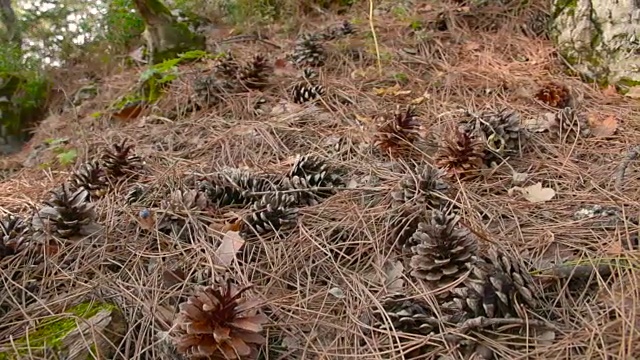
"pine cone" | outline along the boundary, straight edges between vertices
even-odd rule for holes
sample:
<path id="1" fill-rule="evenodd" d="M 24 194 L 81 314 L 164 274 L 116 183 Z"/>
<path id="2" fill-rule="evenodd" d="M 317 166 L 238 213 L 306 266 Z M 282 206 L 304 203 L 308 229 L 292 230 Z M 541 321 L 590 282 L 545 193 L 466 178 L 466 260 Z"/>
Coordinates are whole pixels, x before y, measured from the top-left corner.
<path id="1" fill-rule="evenodd" d="M 556 113 L 554 117 L 549 124 L 548 128 L 550 132 L 564 141 L 572 142 L 576 140 L 576 138 L 588 137 L 591 132 L 585 117 L 580 115 L 574 110 L 571 108 L 564 108 Z"/>
<path id="2" fill-rule="evenodd" d="M 413 240 L 419 244 L 412 248 L 414 254 L 410 262 L 412 276 L 425 281 L 434 288 L 439 288 L 447 285 L 456 280 L 468 270 L 468 266 L 471 262 L 478 249 L 477 239 L 467 228 L 458 226 L 459 216 L 451 212 L 444 212 L 434 209 L 430 221 L 420 223 L 417 230 L 413 236 Z"/>
<path id="3" fill-rule="evenodd" d="M 292 89 L 291 94 L 294 103 L 301 104 L 313 100 L 322 96 L 325 94 L 325 88 L 321 85 L 311 85 L 306 82 L 301 82 L 295 84 Z"/>
<path id="4" fill-rule="evenodd" d="M 211 75 L 205 76 L 196 79 L 193 84 L 193 90 L 195 94 L 195 98 L 192 100 L 199 106 L 215 106 L 223 101 L 225 95 L 236 92 L 236 86 L 232 80 L 224 78 L 220 78 L 215 74 Z"/>
<path id="5" fill-rule="evenodd" d="M 393 119 L 380 127 L 375 137 L 375 144 L 380 147 L 383 152 L 395 155 L 400 154 L 410 149 L 413 143 L 418 137 L 418 130 L 420 126 L 420 119 L 418 118 L 414 107 L 410 106 L 403 112 L 397 110 L 394 114 Z"/>
<path id="6" fill-rule="evenodd" d="M 239 74 L 239 80 L 247 89 L 253 89 L 262 90 L 268 85 L 270 76 L 273 69 L 268 63 L 266 58 L 261 55 L 256 55 L 253 60 L 241 68 Z"/>
<path id="7" fill-rule="evenodd" d="M 332 188 L 340 187 L 344 186 L 344 182 L 339 174 L 329 167 L 324 160 L 316 156 L 310 155 L 306 155 L 302 156 L 298 155 L 291 169 L 287 175 L 282 181 L 281 189 L 288 190 L 309 190 L 307 191 L 300 191 L 293 193 L 297 204 L 312 205 L 317 204 L 319 200 L 333 195 L 335 192 Z M 327 188 L 322 190 L 314 189 L 315 188 Z"/>
<path id="8" fill-rule="evenodd" d="M 220 58 L 214 67 L 214 72 L 216 77 L 230 79 L 236 79 L 242 67 L 240 64 L 231 53 L 227 53 Z"/>
<path id="9" fill-rule="evenodd" d="M 259 201 L 253 204 L 252 209 L 253 213 L 245 217 L 239 232 L 240 236 L 246 239 L 251 238 L 253 234 L 263 235 L 292 227 L 296 225 L 298 210 L 292 207 L 295 201 L 293 196 L 281 193 L 274 193 L 266 195 Z"/>
<path id="10" fill-rule="evenodd" d="M 297 40 L 292 54 L 290 57 L 294 65 L 301 68 L 306 67 L 319 67 L 324 65 L 327 56 L 324 47 L 319 40 L 318 36 L 310 35 L 303 35 Z"/>
<path id="11" fill-rule="evenodd" d="M 39 230 L 49 231 L 53 234 L 68 239 L 78 235 L 83 236 L 90 235 L 98 229 L 98 225 L 94 221 L 96 217 L 93 203 L 86 201 L 89 194 L 87 190 L 83 188 L 79 188 L 75 192 L 71 193 L 66 183 L 61 188 L 56 191 L 52 191 L 52 195 L 51 199 L 45 202 L 46 206 L 39 211 L 32 219 L 32 225 L 34 229 Z"/>
<path id="12" fill-rule="evenodd" d="M 118 178 L 142 168 L 142 161 L 140 157 L 130 154 L 135 145 L 126 145 L 126 139 L 122 143 L 113 145 L 113 151 L 107 149 L 103 151 L 102 159 L 106 176 L 114 178 Z"/>
<path id="13" fill-rule="evenodd" d="M 105 193 L 108 186 L 108 183 L 105 172 L 101 165 L 97 161 L 93 161 L 84 164 L 79 170 L 73 173 L 70 180 L 75 189 L 80 187 L 86 189 L 89 193 L 88 201 L 92 201 L 103 196 Z"/>
<path id="14" fill-rule="evenodd" d="M 447 173 L 448 176 L 455 177 L 462 179 L 467 179 L 478 175 L 479 171 L 483 167 L 484 152 L 485 144 L 481 141 L 462 131 L 457 130 L 453 134 L 446 142 L 444 146 L 439 152 L 437 156 L 436 165 Z"/>
<path id="15" fill-rule="evenodd" d="M 564 85 L 552 82 L 547 82 L 549 83 L 544 84 L 540 90 L 536 93 L 535 98 L 544 103 L 550 106 L 562 109 L 566 107 L 570 107 L 572 102 L 571 93 L 570 89 Z"/>
<path id="16" fill-rule="evenodd" d="M 461 124 L 462 130 L 472 136 L 476 136 L 485 143 L 487 144 L 484 154 L 485 163 L 491 167 L 494 163 L 501 162 L 504 157 L 510 156 L 518 153 L 527 137 L 527 134 L 522 127 L 521 129 L 519 115 L 516 111 L 505 109 L 495 112 L 486 112 L 477 116 L 470 114 L 469 120 L 465 121 Z"/>
<path id="17" fill-rule="evenodd" d="M 542 294 L 542 289 L 538 287 L 522 262 L 513 257 L 508 257 L 493 248 L 488 251 L 487 255 L 475 259 L 470 276 L 464 283 L 465 287 L 458 290 L 458 301 L 462 308 L 470 312 L 474 316 L 496 317 L 500 318 L 521 316 L 519 306 L 523 305 L 530 310 L 535 310 L 539 306 L 536 297 Z"/>
<path id="18" fill-rule="evenodd" d="M 449 323 L 459 323 L 464 317 L 464 313 L 449 313 L 440 315 L 431 308 L 428 303 L 419 299 L 412 299 L 403 294 L 397 293 L 385 296 L 381 301 L 382 309 L 375 309 L 373 312 L 375 321 L 373 325 L 375 328 L 413 334 L 424 335 L 435 334 L 440 333 L 440 328 L 442 324 Z"/>
<path id="19" fill-rule="evenodd" d="M 356 33 L 356 29 L 348 20 L 344 20 L 340 26 L 329 27 L 319 35 L 319 39 L 320 38 L 325 41 L 331 41 L 339 39 L 349 35 L 352 35 Z"/>
<path id="20" fill-rule="evenodd" d="M 205 194 L 211 204 L 215 204 L 217 207 L 221 207 L 233 205 L 247 205 L 252 201 L 244 196 L 244 191 L 239 189 L 231 184 L 226 183 L 222 180 L 216 177 L 211 177 L 211 178 L 200 180 L 198 183 L 198 190 Z"/>
<path id="21" fill-rule="evenodd" d="M 13 255 L 20 250 L 20 249 L 25 243 L 29 234 L 29 226 L 19 217 L 12 215 L 7 215 L 0 222 L 0 229 L 2 237 L 0 239 L 0 260 L 5 257 Z"/>
<path id="22" fill-rule="evenodd" d="M 257 300 L 247 300 L 242 296 L 249 287 L 239 290 L 229 281 L 223 289 L 212 287 L 200 289 L 184 303 L 180 304 L 180 312 L 176 320 L 176 326 L 175 335 L 173 339 L 178 352 L 193 358 L 222 359 L 244 359 L 257 353 L 257 347 L 265 343 L 265 338 L 261 335 L 262 325 L 268 319 L 263 315 L 258 315 L 256 309 L 259 304 Z"/>
<path id="23" fill-rule="evenodd" d="M 394 207 L 400 207 L 407 203 L 414 205 L 425 205 L 433 209 L 438 209 L 442 203 L 449 187 L 447 183 L 441 180 L 442 175 L 442 171 L 429 165 L 416 168 L 415 173 L 409 174 L 402 178 L 395 191 L 391 193 Z"/>
<path id="24" fill-rule="evenodd" d="M 208 199 L 207 195 L 203 192 L 196 190 L 174 190 L 170 195 L 170 201 L 173 207 L 180 207 L 189 211 L 201 211 L 205 209 L 209 206 Z"/>

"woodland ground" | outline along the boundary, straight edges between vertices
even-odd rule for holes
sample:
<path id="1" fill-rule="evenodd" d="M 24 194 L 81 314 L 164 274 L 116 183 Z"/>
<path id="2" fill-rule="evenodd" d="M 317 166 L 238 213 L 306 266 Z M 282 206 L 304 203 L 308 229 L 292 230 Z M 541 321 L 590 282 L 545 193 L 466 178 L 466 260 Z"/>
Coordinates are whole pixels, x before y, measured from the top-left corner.
<path id="1" fill-rule="evenodd" d="M 572 76 L 549 40 L 523 35 L 517 28 L 524 18 L 498 18 L 498 30 L 472 29 L 456 11 L 446 13 L 453 20 L 448 29 L 412 30 L 410 18 L 392 12 L 375 16 L 378 60 L 365 9 L 353 9 L 347 14 L 300 20 L 305 31 L 352 19 L 361 33 L 332 43 L 329 62 L 321 69 L 321 81 L 328 92 L 352 100 L 352 105 L 276 105 L 288 98 L 293 75 L 281 72 L 272 78 L 273 87 L 265 91 L 232 95 L 224 105 L 171 121 L 163 115 L 188 97 L 193 66 L 180 67 L 181 76 L 151 113 L 126 122 L 96 115 L 133 87 L 144 68 L 113 69 L 100 75 L 99 95 L 77 107 L 69 106 L 45 119 L 24 151 L 4 161 L 6 166 L 24 161 L 44 140 L 66 138 L 78 152 L 78 165 L 97 156 L 102 149 L 127 138 L 144 159 L 149 172 L 139 181 L 149 184 L 176 183 L 189 172 L 210 173 L 224 166 L 245 167 L 260 171 L 285 171 L 293 155 L 311 153 L 326 157 L 331 165 L 345 170 L 349 186 L 316 206 L 301 208 L 298 225 L 278 240 L 264 242 L 265 255 L 256 263 L 235 262 L 229 272 L 240 282 L 254 284 L 251 294 L 266 300 L 271 317 L 265 329 L 273 347 L 268 358 L 309 359 L 401 359 L 402 351 L 434 339 L 414 337 L 401 341 L 397 334 L 366 334 L 360 319 L 391 287 L 409 294 L 427 296 L 419 282 L 406 273 L 390 286 L 390 264 L 397 264 L 397 253 L 389 247 L 390 192 L 406 172 L 408 162 L 433 162 L 434 149 L 465 110 L 479 111 L 509 108 L 518 111 L 524 123 L 555 110 L 533 99 L 536 90 L 546 82 L 555 81 L 571 87 L 577 111 L 596 120 L 617 119 L 617 130 L 612 136 L 580 138 L 574 142 L 564 141 L 546 132 L 534 133 L 522 153 L 472 181 L 451 181 L 452 199 L 463 206 L 463 222 L 480 236 L 482 245 L 496 244 L 545 268 L 558 261 L 592 262 L 605 261 L 618 264 L 611 279 L 594 276 L 592 290 L 572 297 L 559 292 L 555 306 L 566 315 L 551 340 L 529 337 L 527 347 L 507 344 L 521 341 L 510 335 L 478 336 L 500 358 L 630 359 L 640 357 L 639 278 L 635 269 L 637 250 L 629 244 L 634 225 L 628 222 L 604 229 L 594 218 L 576 219 L 574 213 L 584 207 L 598 205 L 632 215 L 638 211 L 640 172 L 632 160 L 623 181 L 616 187 L 617 169 L 640 137 L 640 112 L 637 101 Z M 94 296 L 117 302 L 126 315 L 130 331 L 120 349 L 123 359 L 161 358 L 156 331 L 167 331 L 160 306 L 170 308 L 176 293 L 191 293 L 195 281 L 206 285 L 215 260 L 215 251 L 229 213 L 192 215 L 216 218 L 208 233 L 194 235 L 189 244 L 141 230 L 137 208 L 124 201 L 129 182 L 97 202 L 100 222 L 109 230 L 91 243 L 61 244 L 39 286 L 39 303 L 23 309 L 20 299 L 2 321 L 2 336 L 23 333 L 25 325 L 44 313 L 42 303 L 55 314 L 64 304 Z M 0 207 L 5 212 L 27 214 L 47 196 L 47 192 L 68 178 L 73 168 L 57 165 L 52 149 L 45 149 L 29 162 L 34 165 L 16 169 L 0 183 Z M 372 146 L 380 115 L 387 115 L 414 102 L 423 127 L 411 159 L 392 159 Z M 291 48 L 295 34 L 276 24 L 263 30 L 282 50 L 258 43 L 235 43 L 227 47 L 237 56 L 263 53 L 273 62 Z M 356 265 L 341 265 L 327 255 L 328 237 L 336 227 L 349 234 L 358 247 Z M 557 192 L 551 200 L 533 203 L 514 190 L 513 172 L 528 174 L 521 187 L 539 183 Z M 166 271 L 180 267 L 189 276 L 186 285 L 167 288 Z M 69 97 L 81 86 L 72 69 L 58 85 Z M 435 23 L 436 8 L 411 9 L 428 26 Z M 250 108 L 259 97 L 277 110 L 256 115 Z M 476 17 L 491 22 L 493 14 L 484 12 Z M 121 267 L 119 271 L 106 271 L 112 263 Z M 381 92 L 395 85 L 398 91 Z"/>

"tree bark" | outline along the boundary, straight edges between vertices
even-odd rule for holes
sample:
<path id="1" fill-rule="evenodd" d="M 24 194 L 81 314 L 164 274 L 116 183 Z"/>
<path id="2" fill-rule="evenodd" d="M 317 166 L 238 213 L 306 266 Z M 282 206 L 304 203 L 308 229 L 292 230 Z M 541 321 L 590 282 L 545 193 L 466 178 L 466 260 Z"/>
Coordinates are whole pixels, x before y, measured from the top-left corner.
<path id="1" fill-rule="evenodd" d="M 172 15 L 169 9 L 159 0 L 135 0 L 134 2 L 137 9 L 144 21 L 146 28 L 144 34 L 147 40 L 150 57 L 152 63 L 158 63 L 171 58 L 175 58 L 179 53 L 194 50 L 203 50 L 205 47 L 205 41 L 204 36 L 191 32 L 186 24 L 178 23 Z"/>
<path id="2" fill-rule="evenodd" d="M 17 19 L 14 11 L 12 7 L 11 0 L 0 0 L 0 19 L 4 24 L 6 28 L 7 33 L 7 37 L 6 41 L 18 47 L 20 47 L 22 40 L 21 33 Z"/>

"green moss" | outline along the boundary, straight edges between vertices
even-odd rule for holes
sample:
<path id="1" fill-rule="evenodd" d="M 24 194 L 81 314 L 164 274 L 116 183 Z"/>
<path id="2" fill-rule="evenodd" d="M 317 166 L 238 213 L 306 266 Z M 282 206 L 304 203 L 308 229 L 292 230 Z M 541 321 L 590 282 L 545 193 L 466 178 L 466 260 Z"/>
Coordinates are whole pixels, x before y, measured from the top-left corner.
<path id="1" fill-rule="evenodd" d="M 77 328 L 77 318 L 88 319 L 94 316 L 102 310 L 111 311 L 117 308 L 114 304 L 87 302 L 75 306 L 67 310 L 65 314 L 56 316 L 43 320 L 37 325 L 35 330 L 30 332 L 23 337 L 15 340 L 13 344 L 19 355 L 34 352 L 36 353 L 44 348 L 56 350 L 59 350 L 66 335 Z M 0 353 L 0 360 L 12 360 L 18 358 L 15 353 L 10 354 L 6 352 Z M 93 354 L 96 353 L 94 348 Z"/>

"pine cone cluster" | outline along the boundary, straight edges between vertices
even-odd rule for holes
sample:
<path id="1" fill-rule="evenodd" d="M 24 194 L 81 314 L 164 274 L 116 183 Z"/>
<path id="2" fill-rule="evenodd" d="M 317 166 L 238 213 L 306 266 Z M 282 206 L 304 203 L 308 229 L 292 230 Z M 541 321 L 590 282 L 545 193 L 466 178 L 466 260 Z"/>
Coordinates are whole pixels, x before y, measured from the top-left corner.
<path id="1" fill-rule="evenodd" d="M 325 162 L 322 158 L 311 155 L 298 155 L 291 169 L 282 181 L 281 189 L 286 190 L 299 190 L 293 193 L 297 204 L 304 205 L 316 205 L 320 200 L 335 194 L 334 188 L 344 186 L 344 182 L 341 176 Z"/>
<path id="2" fill-rule="evenodd" d="M 399 155 L 411 149 L 413 143 L 418 137 L 418 131 L 420 127 L 420 121 L 414 107 L 410 106 L 404 111 L 397 110 L 394 114 L 392 119 L 384 124 L 379 128 L 375 137 L 375 145 L 379 147 L 383 152 L 395 155 Z"/>
<path id="3" fill-rule="evenodd" d="M 435 210 L 428 222 L 421 222 L 413 236 L 413 240 L 416 244 L 412 249 L 414 255 L 409 263 L 412 269 L 411 275 L 424 281 L 435 289 L 443 287 L 460 278 L 469 268 L 478 249 L 477 238 L 466 228 L 458 225 L 460 218 L 454 213 Z"/>
<path id="4" fill-rule="evenodd" d="M 0 222 L 0 229 L 1 233 L 0 244 L 0 260 L 5 257 L 13 255 L 18 252 L 21 246 L 25 244 L 29 237 L 30 233 L 30 229 L 28 225 L 22 218 L 12 215 L 6 215 Z"/>
<path id="5" fill-rule="evenodd" d="M 73 192 L 69 189 L 68 184 L 64 184 L 61 188 L 51 192 L 51 198 L 43 204 L 46 205 L 32 218 L 32 225 L 34 229 L 44 232 L 49 232 L 54 235 L 67 239 L 77 236 L 83 236 L 90 235 L 99 228 L 95 222 L 96 214 L 94 210 L 94 204 L 87 201 L 89 194 L 87 190 L 83 188 L 79 188 Z"/>
<path id="6" fill-rule="evenodd" d="M 192 358 L 221 359 L 244 359 L 257 355 L 258 349 L 266 341 L 262 333 L 262 325 L 267 321 L 266 317 L 257 313 L 259 301 L 245 299 L 244 294 L 249 287 L 239 289 L 228 280 L 227 285 L 220 288 L 216 286 L 198 289 L 195 294 L 179 306 L 180 312 L 175 321 L 175 330 L 173 340 L 179 353 Z"/>
<path id="7" fill-rule="evenodd" d="M 391 193 L 394 207 L 400 207 L 408 203 L 414 205 L 425 205 L 432 209 L 439 209 L 443 201 L 446 193 L 449 188 L 448 184 L 442 180 L 442 171 L 429 165 L 416 168 L 414 173 L 411 173 L 402 178 L 395 190 Z"/>
<path id="8" fill-rule="evenodd" d="M 485 145 L 481 140 L 463 131 L 457 130 L 446 140 L 444 145 L 437 154 L 436 165 L 445 171 L 448 176 L 453 177 L 457 177 L 460 179 L 468 179 L 477 176 L 484 163 L 484 155 Z"/>
<path id="9" fill-rule="evenodd" d="M 586 117 L 579 115 L 576 111 L 571 108 L 564 108 L 556 113 L 550 122 L 548 127 L 551 134 L 557 136 L 564 141 L 574 142 L 577 138 L 582 138 L 590 136 L 591 131 L 587 122 Z"/>
<path id="10" fill-rule="evenodd" d="M 345 20 L 343 23 L 337 26 L 328 27 L 328 28 L 324 30 L 319 34 L 319 38 L 325 41 L 332 41 L 340 39 L 350 35 L 356 34 L 357 30 L 349 21 Z"/>
<path id="11" fill-rule="evenodd" d="M 550 106 L 562 109 L 570 106 L 572 101 L 570 89 L 565 85 L 553 82 L 548 82 L 541 87 L 535 95 L 535 98 L 544 103 Z"/>
<path id="12" fill-rule="evenodd" d="M 295 198 L 287 194 L 277 192 L 265 195 L 260 201 L 256 202 L 252 205 L 252 213 L 244 218 L 239 233 L 245 240 L 256 235 L 264 235 L 273 232 L 277 232 L 294 226 L 297 220 L 298 211 L 295 207 Z"/>

